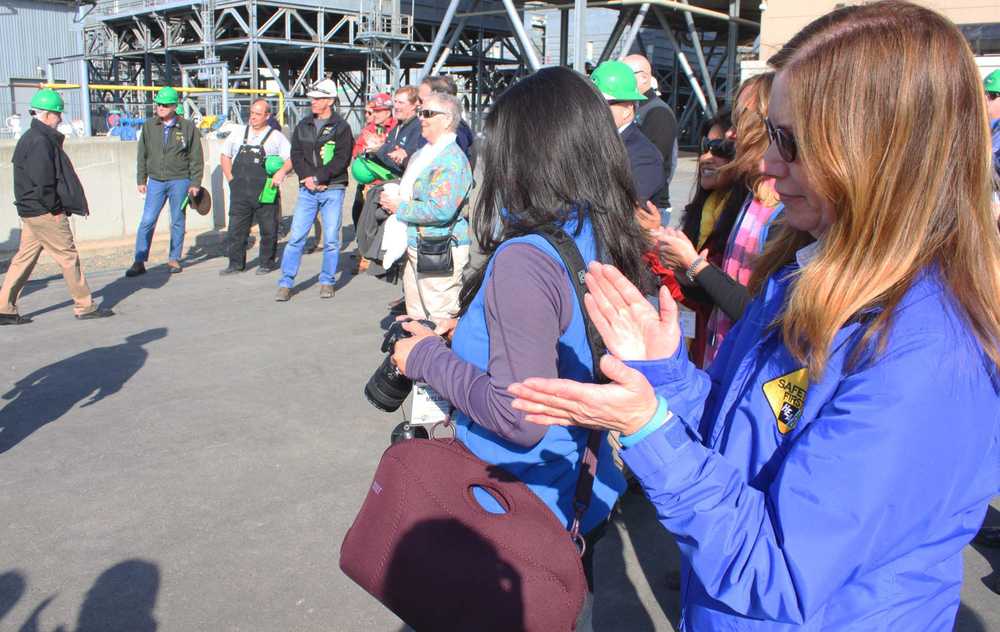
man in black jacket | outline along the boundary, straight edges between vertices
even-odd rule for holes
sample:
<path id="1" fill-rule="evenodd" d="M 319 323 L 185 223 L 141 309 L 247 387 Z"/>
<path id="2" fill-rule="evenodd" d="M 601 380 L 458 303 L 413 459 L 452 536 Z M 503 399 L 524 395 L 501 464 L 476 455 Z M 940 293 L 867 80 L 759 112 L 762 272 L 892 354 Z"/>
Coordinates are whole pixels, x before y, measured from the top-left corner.
<path id="1" fill-rule="evenodd" d="M 90 290 L 82 271 L 68 216 L 74 213 L 86 216 L 90 212 L 80 180 L 62 146 L 65 136 L 57 131 L 63 109 L 63 100 L 55 91 L 47 89 L 34 94 L 31 103 L 33 117 L 29 130 L 18 140 L 13 157 L 13 176 L 16 208 L 21 219 L 22 231 L 18 250 L 11 262 L 0 291 L 0 325 L 24 324 L 31 320 L 18 315 L 17 300 L 43 249 L 59 264 L 73 300 L 75 317 L 82 320 L 113 316 L 112 310 L 98 308 L 93 302 Z"/>
<path id="2" fill-rule="evenodd" d="M 669 195 L 669 185 L 676 169 L 678 154 L 678 145 L 677 141 L 678 127 L 676 116 L 670 106 L 659 97 L 653 87 L 652 69 L 648 60 L 643 55 L 636 54 L 627 56 L 623 60 L 632 70 L 636 79 L 638 89 L 647 99 L 637 105 L 635 120 L 643 134 L 652 141 L 663 157 L 663 168 L 667 185 L 653 201 L 663 214 L 665 219 L 669 217 L 671 206 Z"/>
<path id="3" fill-rule="evenodd" d="M 403 86 L 396 91 L 393 100 L 393 115 L 397 122 L 393 128 L 388 134 L 384 142 L 374 153 L 375 159 L 398 175 L 402 174 L 405 170 L 410 158 L 422 145 L 421 127 L 417 113 L 419 102 L 418 89 L 412 86 Z"/>
<path id="4" fill-rule="evenodd" d="M 323 230 L 323 260 L 319 278 L 320 298 L 332 298 L 340 251 L 340 233 L 343 201 L 348 179 L 347 170 L 354 142 L 351 130 L 347 122 L 332 110 L 338 94 L 336 84 L 329 78 L 313 85 L 307 93 L 311 100 L 311 115 L 302 120 L 293 130 L 291 144 L 291 162 L 300 182 L 297 202 L 293 215 L 290 237 L 283 254 L 281 265 L 282 273 L 276 298 L 280 303 L 289 300 L 299 268 L 305 243 L 317 214 L 321 215 Z"/>

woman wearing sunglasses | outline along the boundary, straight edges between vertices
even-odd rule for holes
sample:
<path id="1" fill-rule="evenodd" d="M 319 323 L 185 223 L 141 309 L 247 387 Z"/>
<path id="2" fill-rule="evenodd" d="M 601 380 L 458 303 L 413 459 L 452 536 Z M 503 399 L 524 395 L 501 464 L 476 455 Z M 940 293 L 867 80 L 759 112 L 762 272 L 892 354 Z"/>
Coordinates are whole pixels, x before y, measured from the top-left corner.
<path id="1" fill-rule="evenodd" d="M 418 114 L 422 136 L 428 143 L 413 154 L 397 187 L 386 184 L 380 198 L 380 205 L 407 225 L 408 242 L 406 266 L 403 275 L 404 297 L 407 314 L 415 318 L 444 321 L 455 317 L 458 311 L 463 271 L 469 260 L 468 222 L 462 215 L 461 211 L 472 184 L 472 173 L 468 159 L 456 142 L 456 131 L 461 121 L 461 105 L 457 98 L 449 94 L 435 92 L 423 102 Z M 426 253 L 429 243 L 450 241 L 451 262 L 447 269 L 437 266 L 430 269 L 420 252 L 422 243 Z"/>
<path id="2" fill-rule="evenodd" d="M 731 332 L 707 374 L 684 358 L 673 301 L 662 290 L 660 314 L 611 266 L 591 265 L 589 310 L 612 354 L 601 359 L 609 385 L 580 384 L 566 380 L 532 379 L 509 387 L 529 422 L 620 430 L 624 458 L 681 549 L 683 630 L 952 630 L 960 601 L 963 549 L 975 534 L 1000 483 L 1000 241 L 990 209 L 991 181 L 987 118 L 975 61 L 961 32 L 943 16 L 908 2 L 886 1 L 840 9 L 813 22 L 770 60 L 777 71 L 769 111 L 770 144 L 764 163 L 785 205 L 781 231 L 757 263 L 750 287 L 757 297 Z"/>
<path id="3" fill-rule="evenodd" d="M 706 367 L 714 358 L 722 341 L 734 322 L 740 318 L 751 298 L 747 289 L 754 260 L 760 255 L 769 236 L 776 234 L 770 230 L 780 213 L 780 205 L 771 178 L 762 172 L 763 157 L 768 145 L 768 135 L 764 124 L 774 73 L 767 72 L 749 79 L 742 84 L 737 94 L 733 129 L 708 135 L 703 142 L 700 177 L 704 179 L 708 167 L 708 185 L 716 185 L 714 196 L 701 197 L 700 192 L 685 210 L 681 229 L 665 228 L 657 234 L 662 257 L 673 273 L 672 287 L 679 286 L 687 306 L 696 312 L 696 327 L 690 355 L 698 367 Z"/>

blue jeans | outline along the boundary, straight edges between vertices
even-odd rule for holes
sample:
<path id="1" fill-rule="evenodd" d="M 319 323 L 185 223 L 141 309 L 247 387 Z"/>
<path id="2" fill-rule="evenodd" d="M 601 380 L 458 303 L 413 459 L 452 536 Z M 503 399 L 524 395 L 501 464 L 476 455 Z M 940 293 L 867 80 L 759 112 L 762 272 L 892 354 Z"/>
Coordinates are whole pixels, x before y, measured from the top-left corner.
<path id="1" fill-rule="evenodd" d="M 340 232 L 342 216 L 342 207 L 345 191 L 342 187 L 323 191 L 310 191 L 304 187 L 300 187 L 296 206 L 294 210 L 290 234 L 281 262 L 282 275 L 279 281 L 279 287 L 292 288 L 299 269 L 304 246 L 317 214 L 321 215 L 323 231 L 323 257 L 319 283 L 325 285 L 333 285 L 339 263 L 340 245 Z"/>
<path id="2" fill-rule="evenodd" d="M 169 199 L 171 217 L 169 261 L 177 261 L 181 259 L 185 229 L 185 213 L 180 209 L 190 184 L 190 179 L 181 179 L 165 181 L 148 178 L 146 197 L 141 220 L 136 234 L 135 262 L 147 262 L 156 224 L 165 202 Z"/>

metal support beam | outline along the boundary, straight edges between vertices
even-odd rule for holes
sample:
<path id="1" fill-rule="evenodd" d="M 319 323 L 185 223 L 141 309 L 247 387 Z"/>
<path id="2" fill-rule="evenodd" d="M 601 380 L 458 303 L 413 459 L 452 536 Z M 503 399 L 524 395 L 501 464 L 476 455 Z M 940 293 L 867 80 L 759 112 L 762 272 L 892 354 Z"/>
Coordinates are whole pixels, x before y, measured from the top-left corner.
<path id="1" fill-rule="evenodd" d="M 574 69 L 581 73 L 586 73 L 585 59 L 586 16 L 587 0 L 575 0 L 574 5 L 575 30 L 574 33 L 574 60 L 573 65 Z"/>
<path id="2" fill-rule="evenodd" d="M 456 45 L 463 31 L 464 31 L 469 18 L 466 16 L 461 18 L 453 30 L 452 34 L 444 48 L 439 58 L 434 65 L 430 73 L 434 75 L 438 74 L 450 55 L 452 50 Z M 480 0 L 473 0 L 470 10 L 474 10 L 478 7 Z"/>
<path id="3" fill-rule="evenodd" d="M 703 110 L 708 111 L 708 108 L 705 96 L 693 72 L 689 62 L 678 42 L 667 19 L 663 8 L 656 5 L 653 9 L 664 33 L 667 37 L 674 49 L 677 58 L 690 84 L 693 91 Z"/>
<path id="4" fill-rule="evenodd" d="M 503 0 L 507 15 L 516 35 L 524 56 L 532 72 L 538 71 L 541 67 L 541 64 L 533 44 L 525 31 L 524 26 L 513 3 L 513 0 Z M 585 0 L 576 0 L 579 2 L 585 2 Z"/>
<path id="5" fill-rule="evenodd" d="M 587 3 L 585 5 L 594 8 L 619 7 L 646 4 L 657 6 L 673 10 L 689 11 L 699 16 L 725 21 L 734 20 L 740 24 L 751 28 L 760 29 L 760 24 L 744 18 L 731 18 L 728 14 L 682 3 L 674 0 L 601 0 Z M 505 10 L 484 10 L 458 14 L 458 17 L 468 16 L 472 17 L 479 16 L 502 15 Z M 557 9 L 572 8 L 576 9 L 577 5 L 582 0 L 574 0 L 574 3 L 552 4 L 547 4 L 545 9 Z"/>
<path id="6" fill-rule="evenodd" d="M 442 44 L 461 0 L 450 0 L 444 16 L 432 44 L 429 52 L 424 63 L 416 77 L 416 82 L 419 83 L 428 75 L 441 49 Z"/>
<path id="7" fill-rule="evenodd" d="M 614 48 L 617 44 L 628 22 L 636 11 L 632 9 L 622 9 L 618 14 L 617 20 L 601 53 L 598 62 L 601 63 L 609 58 Z"/>
<path id="8" fill-rule="evenodd" d="M 690 11 L 683 11 L 685 20 L 695 53 L 699 68 L 710 107 L 708 114 L 713 117 L 718 110 L 718 106 L 713 83 L 710 76 L 705 57 L 692 15 Z M 689 0 L 682 0 L 683 4 L 688 4 Z"/>
<path id="9" fill-rule="evenodd" d="M 650 7 L 649 3 L 645 3 L 640 6 L 626 37 L 623 43 L 622 48 L 621 57 L 627 56 L 645 20 L 648 11 Z"/>
<path id="10" fill-rule="evenodd" d="M 727 102 L 732 108 L 736 93 L 738 77 L 738 67 L 737 47 L 738 25 L 735 19 L 739 19 L 740 9 L 740 0 L 730 0 L 729 5 L 729 13 L 730 19 L 728 33 L 728 44 L 727 51 L 728 57 L 727 80 Z"/>
<path id="11" fill-rule="evenodd" d="M 568 63 L 569 20 L 569 8 L 560 8 L 560 30 L 559 53 L 559 64 L 565 67 Z"/>

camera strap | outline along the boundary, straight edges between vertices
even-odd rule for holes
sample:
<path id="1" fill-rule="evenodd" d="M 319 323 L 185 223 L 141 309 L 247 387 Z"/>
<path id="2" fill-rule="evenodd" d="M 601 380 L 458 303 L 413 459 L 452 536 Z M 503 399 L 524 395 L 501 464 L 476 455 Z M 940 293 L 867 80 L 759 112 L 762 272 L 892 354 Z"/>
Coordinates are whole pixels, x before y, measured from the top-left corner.
<path id="1" fill-rule="evenodd" d="M 599 367 L 600 359 L 607 350 L 598 331 L 586 311 L 584 297 L 587 291 L 585 283 L 586 266 L 581 254 L 573 239 L 560 227 L 535 233 L 547 241 L 557 252 L 569 273 L 585 325 L 587 338 L 592 356 L 592 371 L 595 383 L 603 383 L 607 382 Z M 587 443 L 581 455 L 579 476 L 575 492 L 574 503 L 575 516 L 570 531 L 571 535 L 580 548 L 582 556 L 585 551 L 585 542 L 580 532 L 581 521 L 591 502 L 593 485 L 596 475 L 596 468 L 603 431 L 590 431 Z"/>

